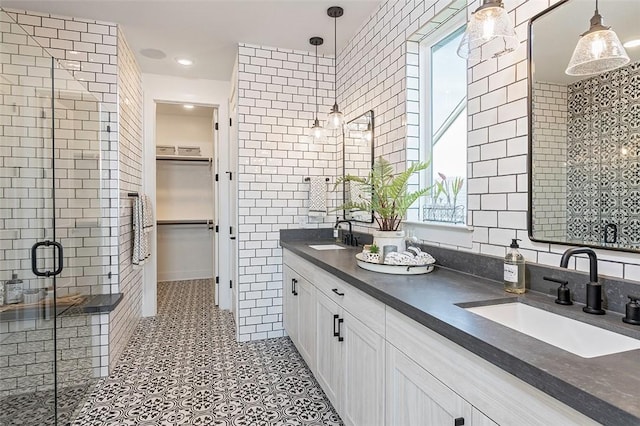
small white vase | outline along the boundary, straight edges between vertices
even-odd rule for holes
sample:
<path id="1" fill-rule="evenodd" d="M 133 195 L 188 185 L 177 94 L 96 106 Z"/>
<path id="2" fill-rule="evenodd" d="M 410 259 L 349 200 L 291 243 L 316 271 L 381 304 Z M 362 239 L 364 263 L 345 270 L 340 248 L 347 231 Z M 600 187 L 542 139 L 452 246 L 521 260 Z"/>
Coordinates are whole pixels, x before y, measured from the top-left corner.
<path id="1" fill-rule="evenodd" d="M 367 254 L 366 252 L 366 256 L 365 260 L 372 263 L 380 263 L 380 254 L 378 253 L 372 253 L 368 252 Z"/>
<path id="2" fill-rule="evenodd" d="M 390 231 L 381 231 L 377 230 L 373 231 L 374 243 L 379 247 L 381 252 L 383 252 L 384 246 L 396 246 L 398 252 L 402 253 L 406 250 L 405 243 L 405 234 L 404 230 Z"/>

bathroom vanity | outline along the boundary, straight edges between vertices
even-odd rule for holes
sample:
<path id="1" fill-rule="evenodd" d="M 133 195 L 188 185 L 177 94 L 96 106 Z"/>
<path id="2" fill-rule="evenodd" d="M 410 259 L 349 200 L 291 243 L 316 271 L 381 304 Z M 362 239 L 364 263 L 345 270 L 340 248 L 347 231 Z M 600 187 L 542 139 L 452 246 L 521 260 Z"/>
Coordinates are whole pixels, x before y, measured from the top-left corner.
<path id="1" fill-rule="evenodd" d="M 464 310 L 468 306 L 519 300 L 527 304 L 582 320 L 580 308 L 555 306 L 552 299 L 533 291 L 517 298 L 507 295 L 498 283 L 474 276 L 438 267 L 430 274 L 418 276 L 395 276 L 366 271 L 357 267 L 354 256 L 359 249 L 313 250 L 306 242 L 282 241 L 284 318 L 285 329 L 346 425 L 412 425 L 417 424 L 450 425 L 584 425 L 595 424 L 636 425 L 640 423 L 640 398 L 637 385 L 640 381 L 640 349 L 590 358 L 583 358 Z M 640 338 L 640 330 L 624 325 L 614 313 L 595 319 L 591 316 L 583 320 L 635 338 Z"/>

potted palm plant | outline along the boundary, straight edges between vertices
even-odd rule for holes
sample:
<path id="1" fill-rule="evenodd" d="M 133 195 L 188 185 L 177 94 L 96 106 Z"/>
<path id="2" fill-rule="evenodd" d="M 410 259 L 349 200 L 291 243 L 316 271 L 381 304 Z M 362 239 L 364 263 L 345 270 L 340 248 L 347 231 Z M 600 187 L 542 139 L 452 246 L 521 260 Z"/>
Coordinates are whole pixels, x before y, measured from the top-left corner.
<path id="1" fill-rule="evenodd" d="M 374 163 L 369 175 L 365 178 L 351 175 L 347 175 L 338 179 L 335 186 L 345 181 L 361 185 L 361 194 L 369 194 L 370 197 L 359 195 L 357 200 L 348 200 L 335 210 L 349 210 L 373 212 L 373 217 L 380 230 L 374 232 L 374 242 L 379 248 L 388 245 L 396 245 L 400 251 L 404 249 L 404 232 L 398 229 L 407 211 L 417 199 L 427 193 L 431 188 L 424 188 L 408 192 L 409 179 L 413 174 L 429 167 L 429 162 L 414 163 L 405 170 L 396 174 L 392 165 L 381 156 Z"/>

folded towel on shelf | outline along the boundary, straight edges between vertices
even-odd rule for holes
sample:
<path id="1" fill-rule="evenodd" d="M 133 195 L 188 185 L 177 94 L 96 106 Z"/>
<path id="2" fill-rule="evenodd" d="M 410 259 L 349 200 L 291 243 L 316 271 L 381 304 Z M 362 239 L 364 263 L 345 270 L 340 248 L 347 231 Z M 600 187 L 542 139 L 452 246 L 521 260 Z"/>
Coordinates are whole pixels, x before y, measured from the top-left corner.
<path id="1" fill-rule="evenodd" d="M 327 183 L 325 177 L 310 177 L 309 198 L 309 211 L 308 215 L 311 217 L 322 217 L 327 215 Z"/>
<path id="2" fill-rule="evenodd" d="M 132 210 L 133 241 L 132 260 L 132 264 L 142 266 L 146 259 L 151 255 L 149 234 L 152 230 L 154 226 L 154 220 L 150 198 L 145 195 L 141 194 L 135 198 Z"/>

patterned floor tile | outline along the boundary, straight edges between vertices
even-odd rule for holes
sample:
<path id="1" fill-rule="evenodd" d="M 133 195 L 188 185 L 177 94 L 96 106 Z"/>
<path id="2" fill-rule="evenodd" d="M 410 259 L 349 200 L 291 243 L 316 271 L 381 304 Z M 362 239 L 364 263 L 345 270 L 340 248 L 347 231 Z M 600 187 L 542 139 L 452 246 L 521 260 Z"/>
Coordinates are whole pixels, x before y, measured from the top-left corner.
<path id="1" fill-rule="evenodd" d="M 158 283 L 158 316 L 142 319 L 111 375 L 98 383 L 73 423 L 73 426 L 106 425 L 184 425 L 257 426 L 342 425 L 341 421 L 290 340 L 286 337 L 246 343 L 235 343 L 235 330 L 232 315 L 213 306 L 213 286 L 210 279 Z"/>

